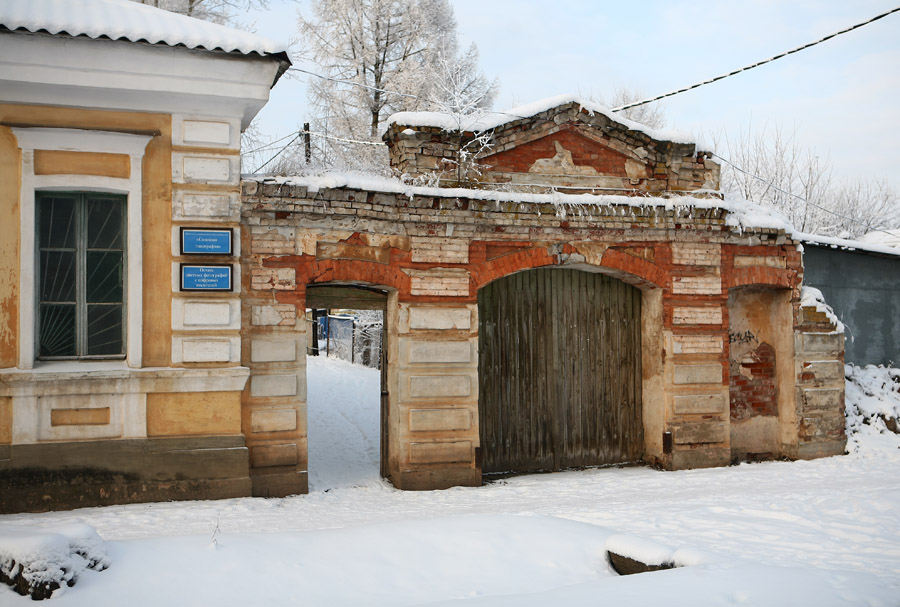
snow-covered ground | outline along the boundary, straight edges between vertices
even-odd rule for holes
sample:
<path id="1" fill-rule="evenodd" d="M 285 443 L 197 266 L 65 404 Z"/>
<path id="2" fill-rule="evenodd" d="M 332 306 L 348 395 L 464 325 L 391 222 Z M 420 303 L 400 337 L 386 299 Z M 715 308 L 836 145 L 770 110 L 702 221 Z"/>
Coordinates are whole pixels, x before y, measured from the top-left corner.
<path id="1" fill-rule="evenodd" d="M 379 471 L 380 453 L 380 371 L 335 358 L 307 357 L 308 396 L 307 402 L 309 453 L 309 483 L 311 492 L 335 488 L 381 484 Z"/>
<path id="2" fill-rule="evenodd" d="M 377 479 L 378 372 L 334 359 L 310 359 L 310 436 L 321 433 L 324 442 L 310 442 L 311 494 L 289 498 L 141 504 L 55 513 L 0 516 L 0 524 L 59 525 L 82 519 L 107 539 L 111 566 L 104 572 L 87 571 L 53 605 L 329 605 L 412 605 L 459 604 L 489 606 L 602 605 L 849 605 L 900 606 L 900 437 L 861 419 L 875 411 L 887 416 L 900 414 L 900 395 L 888 369 L 847 369 L 856 381 L 847 391 L 853 433 L 849 455 L 807 462 L 772 462 L 706 470 L 660 472 L 645 468 L 606 469 L 517 477 L 483 487 L 429 492 L 402 492 Z M 625 577 L 615 576 L 606 564 L 603 551 L 608 541 L 640 554 L 650 541 L 663 545 L 654 551 L 674 551 L 683 568 Z M 30 600 L 0 586 L 0 605 L 25 605 Z M 354 469 L 349 457 L 327 459 L 334 447 L 358 453 Z"/>

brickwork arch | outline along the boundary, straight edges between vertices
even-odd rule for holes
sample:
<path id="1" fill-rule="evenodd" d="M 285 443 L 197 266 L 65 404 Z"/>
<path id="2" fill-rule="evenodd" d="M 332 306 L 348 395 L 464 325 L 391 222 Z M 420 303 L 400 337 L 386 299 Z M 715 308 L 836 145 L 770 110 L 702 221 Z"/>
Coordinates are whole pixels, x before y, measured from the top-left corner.
<path id="1" fill-rule="evenodd" d="M 597 255 L 586 255 L 575 245 L 567 243 L 549 247 L 532 247 L 510 252 L 494 259 L 486 260 L 472 265 L 470 272 L 471 292 L 475 293 L 487 284 L 516 272 L 552 266 L 578 269 L 606 274 L 623 281 L 642 290 L 665 286 L 667 279 L 667 274 L 664 269 L 654 263 L 611 247 Z M 491 243 L 473 243 L 473 257 L 484 259 L 486 247 Z"/>
<path id="2" fill-rule="evenodd" d="M 378 288 L 388 288 L 403 294 L 410 294 L 410 276 L 403 272 L 398 266 L 369 261 L 344 259 L 319 259 L 310 255 L 277 257 L 266 259 L 263 264 L 266 268 L 291 268 L 295 270 L 295 286 L 291 291 L 279 295 L 279 300 L 305 298 L 306 285 L 329 283 L 348 285 L 356 284 Z"/>

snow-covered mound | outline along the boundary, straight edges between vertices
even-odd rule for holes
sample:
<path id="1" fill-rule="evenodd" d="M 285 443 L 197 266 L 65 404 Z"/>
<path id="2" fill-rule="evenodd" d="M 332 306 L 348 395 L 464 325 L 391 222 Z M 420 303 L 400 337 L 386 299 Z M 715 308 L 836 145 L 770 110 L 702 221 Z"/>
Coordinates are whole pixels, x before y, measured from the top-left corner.
<path id="1" fill-rule="evenodd" d="M 110 566 L 105 543 L 91 526 L 76 521 L 50 527 L 38 527 L 0 523 L 0 581 L 14 588 L 19 594 L 30 595 L 36 600 L 61 594 L 67 586 L 73 586 L 81 573 L 86 569 L 101 571 Z"/>
<path id="2" fill-rule="evenodd" d="M 900 369 L 888 367 L 869 365 L 862 368 L 848 363 L 845 367 L 846 387 L 846 428 L 848 439 L 848 449 L 851 453 L 874 454 L 892 446 L 900 449 Z"/>

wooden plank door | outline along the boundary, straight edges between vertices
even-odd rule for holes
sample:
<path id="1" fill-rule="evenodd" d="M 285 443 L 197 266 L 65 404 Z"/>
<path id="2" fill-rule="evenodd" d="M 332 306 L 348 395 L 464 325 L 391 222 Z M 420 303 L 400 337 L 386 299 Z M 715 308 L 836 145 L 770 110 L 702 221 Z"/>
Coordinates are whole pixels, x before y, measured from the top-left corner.
<path id="1" fill-rule="evenodd" d="M 566 269 L 539 269 L 514 274 L 491 283 L 479 291 L 479 419 L 483 474 L 553 470 L 638 461 L 643 449 L 641 408 L 640 291 L 606 275 Z"/>

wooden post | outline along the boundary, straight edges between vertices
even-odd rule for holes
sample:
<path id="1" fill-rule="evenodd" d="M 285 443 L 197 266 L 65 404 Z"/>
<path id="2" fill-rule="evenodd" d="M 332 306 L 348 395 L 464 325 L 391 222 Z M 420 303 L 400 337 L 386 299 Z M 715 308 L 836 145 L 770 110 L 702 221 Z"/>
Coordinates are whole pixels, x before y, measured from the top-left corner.
<path id="1" fill-rule="evenodd" d="M 310 127 L 310 123 L 306 122 L 303 126 L 304 134 L 305 161 L 307 165 L 311 163 L 311 148 Z"/>

